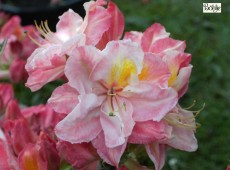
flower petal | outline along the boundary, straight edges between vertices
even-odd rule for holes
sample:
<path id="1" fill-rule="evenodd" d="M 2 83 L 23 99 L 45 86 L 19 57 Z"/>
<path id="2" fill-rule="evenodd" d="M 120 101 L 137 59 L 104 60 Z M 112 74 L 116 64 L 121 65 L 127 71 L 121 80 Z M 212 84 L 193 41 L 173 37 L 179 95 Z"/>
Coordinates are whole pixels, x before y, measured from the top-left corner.
<path id="1" fill-rule="evenodd" d="M 163 89 L 156 85 L 152 84 L 151 84 L 142 83 L 134 86 L 128 86 L 128 87 L 124 89 L 123 95 L 129 98 L 129 101 L 132 103 L 134 112 L 133 115 L 133 119 L 136 121 L 148 121 L 146 120 L 160 121 L 177 103 L 178 99 L 177 94 L 175 90 L 171 88 L 165 89 Z"/>
<path id="2" fill-rule="evenodd" d="M 6 138 L 2 130 L 0 128 L 0 151 L 1 155 L 0 160 L 0 169 L 3 170 L 8 170 L 10 169 L 19 170 L 19 166 L 13 152 L 8 144 L 6 140 Z"/>
<path id="3" fill-rule="evenodd" d="M 178 104 L 171 112 L 170 111 L 166 117 L 166 120 L 169 119 L 167 120 L 171 119 L 171 121 L 168 121 L 170 126 L 173 128 L 172 133 L 172 135 L 165 143 L 177 149 L 183 150 L 191 152 L 196 150 L 198 148 L 197 141 L 197 140 L 194 135 L 196 127 L 196 124 L 194 116 L 192 112 L 182 109 Z"/>
<path id="4" fill-rule="evenodd" d="M 2 102 L 3 107 L 6 107 L 10 100 L 12 100 L 14 96 L 13 86 L 11 84 L 5 83 L 0 83 L 0 103 Z M 1 106 L 0 109 L 1 111 Z"/>
<path id="5" fill-rule="evenodd" d="M 134 124 L 134 120 L 133 122 L 132 115 L 133 111 L 131 103 L 124 99 L 120 97 L 115 97 L 117 98 L 112 101 L 113 109 L 111 107 L 110 99 L 103 103 L 102 108 L 102 112 L 103 112 L 100 117 L 102 128 L 104 132 L 105 138 L 105 142 L 106 146 L 111 148 L 114 147 L 124 144 L 125 140 L 125 138 L 131 134 Z"/>
<path id="6" fill-rule="evenodd" d="M 134 83 L 134 82 L 138 81 L 138 79 L 137 74 L 141 72 L 143 59 L 144 54 L 143 54 L 142 50 L 136 43 L 132 43 L 132 42 L 128 40 L 122 41 L 113 41 L 108 43 L 106 47 L 103 51 L 104 56 L 102 60 L 97 64 L 92 75 L 92 79 L 97 81 L 98 80 L 103 80 L 107 84 L 110 86 L 115 85 L 121 87 L 123 87 L 130 83 Z"/>
<path id="7" fill-rule="evenodd" d="M 154 44 L 151 45 L 153 46 L 151 46 L 149 51 L 153 53 L 159 53 L 168 51 L 172 50 L 181 51 L 179 52 L 184 52 L 184 51 L 186 47 L 185 41 L 173 40 L 175 39 L 169 38 L 168 37 L 166 38 L 157 40 Z"/>
<path id="8" fill-rule="evenodd" d="M 64 67 L 66 62 L 65 56 L 58 56 L 61 52 L 61 46 L 57 45 L 52 45 L 54 46 L 41 47 L 35 50 L 33 53 L 28 59 L 25 67 L 29 75 L 26 85 L 28 87 L 33 91 L 35 91 L 39 89 L 47 83 L 55 80 L 59 78 L 63 75 L 64 71 Z"/>
<path id="9" fill-rule="evenodd" d="M 62 16 L 59 16 L 59 21 L 56 26 L 57 34 L 57 35 L 61 40 L 65 41 L 69 39 L 73 36 L 77 34 L 78 33 L 83 22 L 83 20 L 80 15 L 76 13 L 71 9 L 68 10 L 68 11 L 62 14 Z"/>
<path id="10" fill-rule="evenodd" d="M 83 23 L 81 29 L 86 36 L 86 44 L 89 45 L 95 45 L 98 43 L 102 36 L 104 32 L 108 30 L 111 22 L 111 17 L 110 15 L 105 8 L 101 6 L 102 4 L 96 2 L 90 1 L 92 2 L 85 3 L 84 6 L 86 11 L 86 15 Z M 94 30 L 96 29 L 97 31 Z"/>
<path id="11" fill-rule="evenodd" d="M 92 164 L 99 161 L 99 157 L 97 154 L 96 149 L 92 147 L 91 143 L 72 144 L 68 142 L 62 141 L 60 141 L 57 146 L 59 153 L 59 155 L 63 158 L 75 168 L 79 169 L 83 168 L 84 169 Z"/>
<path id="12" fill-rule="evenodd" d="M 167 139 L 171 134 L 172 128 L 165 128 L 167 127 L 163 121 L 158 122 L 150 121 L 146 121 L 144 122 L 136 122 L 136 123 L 133 130 L 131 135 L 128 139 L 129 144 L 130 143 L 139 144 L 147 144 L 152 143 L 158 141 L 163 141 Z"/>
<path id="13" fill-rule="evenodd" d="M 141 41 L 141 45 L 143 49 L 145 52 L 149 52 L 152 46 L 157 40 L 165 38 L 169 36 L 169 33 L 166 32 L 164 27 L 158 23 L 156 23 L 152 25 L 148 28 L 146 30 L 143 34 L 142 40 Z"/>
<path id="14" fill-rule="evenodd" d="M 131 31 L 129 32 L 125 32 L 124 38 L 122 39 L 131 39 L 132 42 L 141 43 L 141 41 L 143 34 L 142 32 L 135 31 Z"/>
<path id="15" fill-rule="evenodd" d="M 109 29 L 104 33 L 101 39 L 97 45 L 97 48 L 102 49 L 104 48 L 109 41 L 115 40 L 119 40 L 121 37 L 123 33 L 124 27 L 124 17 L 120 10 L 119 9 L 116 5 L 116 4 L 111 1 L 110 1 L 108 5 L 107 11 L 111 16 L 111 21 Z"/>
<path id="16" fill-rule="evenodd" d="M 85 47 L 80 47 L 73 50 L 69 55 L 70 56 L 66 63 L 65 74 L 69 81 L 69 85 L 74 88 L 81 94 L 83 94 L 88 93 L 92 91 L 93 83 L 90 79 L 90 76 L 93 69 L 97 63 L 102 57 L 102 55 L 100 51 L 94 47 L 92 46 L 83 46 Z"/>
<path id="17" fill-rule="evenodd" d="M 102 131 L 92 142 L 93 146 L 96 148 L 99 155 L 104 161 L 113 166 L 119 167 L 118 166 L 120 159 L 126 147 L 127 143 L 128 142 L 126 142 L 122 145 L 112 148 L 110 148 L 106 147 L 104 137 L 104 135 Z"/>
<path id="18" fill-rule="evenodd" d="M 165 145 L 163 144 L 155 143 L 151 143 L 153 144 L 145 145 L 147 153 L 148 154 L 150 158 L 153 162 L 155 166 L 155 170 L 161 170 L 163 167 L 165 163 Z"/>
<path id="19" fill-rule="evenodd" d="M 183 96 L 187 90 L 190 76 L 191 74 L 192 69 L 192 65 L 189 65 L 189 66 L 181 68 L 178 75 L 176 80 L 175 81 L 172 85 L 173 88 L 177 90 L 175 91 L 178 91 L 178 96 L 179 98 Z"/>
<path id="20" fill-rule="evenodd" d="M 152 83 L 156 83 L 163 88 L 167 88 L 168 86 L 168 80 L 170 76 L 170 73 L 167 64 L 159 57 L 158 56 L 151 53 L 145 53 L 144 59 L 144 63 L 142 71 L 138 76 L 139 78 L 139 80 Z"/>
<path id="21" fill-rule="evenodd" d="M 48 102 L 56 112 L 60 113 L 64 113 L 67 114 L 71 112 L 78 103 L 79 102 L 77 96 L 78 98 L 79 93 L 73 88 L 66 83 L 67 84 L 65 84 L 61 86 L 56 88 L 53 92 L 51 96 L 48 101 Z"/>
<path id="22" fill-rule="evenodd" d="M 58 123 L 55 129 L 55 132 L 58 138 L 73 143 L 89 142 L 92 140 L 100 133 L 101 129 L 100 120 L 99 121 L 100 108 L 99 106 L 101 105 L 104 99 L 105 98 L 100 98 L 93 94 L 87 94 L 79 96 L 79 104 L 74 108 L 72 112 L 65 117 L 62 121 Z"/>

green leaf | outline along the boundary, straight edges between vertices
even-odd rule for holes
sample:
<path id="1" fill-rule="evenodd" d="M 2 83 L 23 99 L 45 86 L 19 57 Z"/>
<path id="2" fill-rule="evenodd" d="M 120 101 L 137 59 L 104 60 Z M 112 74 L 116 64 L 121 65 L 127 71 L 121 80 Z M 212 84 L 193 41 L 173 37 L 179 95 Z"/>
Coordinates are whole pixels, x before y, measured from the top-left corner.
<path id="1" fill-rule="evenodd" d="M 7 43 L 7 39 L 6 39 L 1 43 L 0 44 L 0 57 L 1 57 L 3 53 Z"/>

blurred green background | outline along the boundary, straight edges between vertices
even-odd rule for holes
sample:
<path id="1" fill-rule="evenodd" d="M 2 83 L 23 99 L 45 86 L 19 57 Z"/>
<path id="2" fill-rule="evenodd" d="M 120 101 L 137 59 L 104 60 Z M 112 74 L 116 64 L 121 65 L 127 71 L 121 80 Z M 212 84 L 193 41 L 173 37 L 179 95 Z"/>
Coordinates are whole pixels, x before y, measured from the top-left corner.
<path id="1" fill-rule="evenodd" d="M 220 170 L 225 169 L 230 162 L 230 0 L 221 1 L 217 1 L 222 3 L 222 14 L 204 14 L 202 8 L 203 2 L 199 0 L 170 0 L 166 1 L 160 0 L 113 0 L 124 14 L 126 25 L 125 30 L 128 31 L 134 30 L 139 31 L 143 31 L 153 23 L 158 22 L 165 26 L 166 30 L 171 33 L 172 38 L 180 40 L 186 40 L 187 45 L 186 52 L 191 53 L 193 57 L 192 60 L 193 70 L 190 81 L 189 89 L 186 95 L 180 100 L 180 104 L 184 107 L 191 105 L 195 99 L 197 104 L 191 110 L 199 110 L 205 102 L 206 107 L 196 119 L 202 126 L 198 128 L 196 134 L 199 144 L 199 148 L 196 152 L 190 153 L 172 149 L 168 151 L 166 164 L 163 170 Z M 16 86 L 18 100 L 30 105 L 45 102 L 50 95 L 50 91 L 55 88 L 56 84 L 52 83 L 47 86 L 43 87 L 41 91 L 31 94 L 28 89 L 25 91 L 22 86 Z M 211 0 L 207 2 L 215 2 Z"/>
<path id="2" fill-rule="evenodd" d="M 202 126 L 197 129 L 196 137 L 198 138 L 199 149 L 195 152 L 189 153 L 173 149 L 168 152 L 166 165 L 163 170 L 220 170 L 225 169 L 230 162 L 230 1 L 217 1 L 222 3 L 222 13 L 218 14 L 203 14 L 203 2 L 199 0 L 122 0 L 114 0 L 124 14 L 126 23 L 126 31 L 134 30 L 143 31 L 153 23 L 158 22 L 165 26 L 166 30 L 171 33 L 171 38 L 182 40 L 186 40 L 187 45 L 186 52 L 193 54 L 192 60 L 193 70 L 190 81 L 189 89 L 186 95 L 180 100 L 180 104 L 185 107 L 191 105 L 194 100 L 198 101 L 192 110 L 198 110 L 205 103 L 206 107 L 196 119 Z M 218 2 L 210 0 L 204 2 Z"/>

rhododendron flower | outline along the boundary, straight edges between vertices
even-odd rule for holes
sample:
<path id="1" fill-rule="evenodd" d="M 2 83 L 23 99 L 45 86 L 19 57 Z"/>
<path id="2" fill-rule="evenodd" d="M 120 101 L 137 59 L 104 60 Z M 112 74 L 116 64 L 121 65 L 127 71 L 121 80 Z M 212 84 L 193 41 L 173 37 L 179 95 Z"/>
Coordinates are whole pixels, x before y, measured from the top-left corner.
<path id="1" fill-rule="evenodd" d="M 55 170 L 59 168 L 60 160 L 56 146 L 56 142 L 52 139 L 54 136 L 53 132 L 53 128 L 56 124 L 58 120 L 59 122 L 62 118 L 58 117 L 58 114 L 54 114 L 53 110 L 48 106 L 36 106 L 29 108 L 21 110 L 16 100 L 11 100 L 8 104 L 3 117 L 3 121 L 0 126 L 4 131 L 4 138 L 0 139 L 0 146 L 1 152 L 6 155 L 0 158 L 0 162 L 7 162 L 4 164 L 0 164 L 0 169 L 9 170 L 8 166 L 12 168 L 17 169 L 28 170 L 32 168 L 36 170 L 52 169 Z"/>
<path id="2" fill-rule="evenodd" d="M 188 85 L 189 78 L 191 73 L 192 66 L 189 64 L 191 60 L 191 55 L 187 53 L 184 53 L 184 52 L 186 45 L 184 41 L 175 40 L 171 38 L 169 38 L 169 33 L 166 32 L 164 27 L 161 25 L 157 23 L 155 23 L 147 29 L 144 33 L 133 31 L 125 33 L 124 39 L 130 39 L 135 42 L 138 42 L 141 46 L 144 52 L 148 52 L 152 53 L 156 56 L 161 57 L 164 62 L 168 65 L 169 70 L 171 74 L 170 78 L 168 80 L 168 84 L 169 86 L 174 88 L 178 93 L 179 97 L 180 97 L 186 92 Z"/>
<path id="3" fill-rule="evenodd" d="M 32 42 L 30 40 L 26 35 L 24 32 L 26 31 L 29 32 L 34 31 L 34 27 L 32 26 L 22 26 L 20 25 L 21 19 L 17 16 L 13 16 L 11 19 L 4 24 L 1 30 L 0 38 L 0 42 L 4 41 L 2 40 L 7 40 L 6 46 L 0 58 L 0 79 L 6 78 L 16 83 L 26 80 L 28 76 L 27 72 L 26 72 L 24 67 L 25 67 L 26 60 L 33 51 L 37 46 Z"/>
<path id="4" fill-rule="evenodd" d="M 178 105 L 166 115 L 161 122 L 156 122 L 152 121 L 136 123 L 133 131 L 129 139 L 129 143 L 141 144 L 145 144 L 147 152 L 149 156 L 155 165 L 155 169 L 159 170 L 163 168 L 165 160 L 165 153 L 166 145 L 170 146 L 174 148 L 182 150 L 191 152 L 196 150 L 198 146 L 197 145 L 197 141 L 194 135 L 197 126 L 195 120 L 195 118 L 192 112 L 183 109 Z M 160 138 L 156 138 L 157 135 Z"/>
<path id="5" fill-rule="evenodd" d="M 75 94 L 79 101 L 73 100 L 77 105 L 74 107 L 68 105 L 67 111 L 73 109 L 56 127 L 56 134 L 60 139 L 74 143 L 88 142 L 93 141 L 93 145 L 97 148 L 99 155 L 109 164 L 117 166 L 121 155 L 124 151 L 128 138 L 131 134 L 136 121 L 145 121 L 150 120 L 159 121 L 174 107 L 177 102 L 177 95 L 173 88 L 161 88 L 159 81 L 153 75 L 153 78 L 149 76 L 150 72 L 142 73 L 144 54 L 141 49 L 137 44 L 130 41 L 114 41 L 108 43 L 106 47 L 102 52 L 91 46 L 80 47 L 75 49 L 70 56 L 66 64 L 65 74 L 69 82 L 58 88 L 61 90 L 55 90 L 54 97 L 61 95 L 64 98 L 68 98 L 64 95 L 71 96 L 67 91 L 75 89 Z M 55 102 L 55 100 L 52 96 L 50 100 L 53 105 L 61 105 L 60 100 Z M 67 92 L 63 92 L 65 87 Z M 100 141 L 98 145 L 96 141 Z M 166 72 L 162 71 L 163 75 Z"/>
<path id="6" fill-rule="evenodd" d="M 86 11 L 86 15 L 84 20 L 76 13 L 70 9 L 61 16 L 59 17 L 59 21 L 57 24 L 55 33 L 51 32 L 48 27 L 47 22 L 42 23 L 41 26 L 37 26 L 38 30 L 44 39 L 35 40 L 39 46 L 29 58 L 26 65 L 26 69 L 29 75 L 26 85 L 28 87 L 33 91 L 37 90 L 47 83 L 57 79 L 64 75 L 64 67 L 68 56 L 68 52 L 73 48 L 77 46 L 86 45 L 84 44 L 96 45 L 101 38 L 104 32 L 109 29 L 110 20 L 111 16 L 103 6 L 106 2 L 99 0 L 95 2 L 93 1 L 85 3 L 84 6 Z"/>
<path id="7" fill-rule="evenodd" d="M 57 151 L 56 147 L 56 143 L 47 135 L 43 133 L 41 133 L 39 137 L 37 142 L 34 144 L 28 144 L 19 155 L 18 159 L 19 165 L 22 170 L 32 170 L 30 169 L 37 170 L 55 170 L 59 169 L 60 163 L 60 158 Z"/>

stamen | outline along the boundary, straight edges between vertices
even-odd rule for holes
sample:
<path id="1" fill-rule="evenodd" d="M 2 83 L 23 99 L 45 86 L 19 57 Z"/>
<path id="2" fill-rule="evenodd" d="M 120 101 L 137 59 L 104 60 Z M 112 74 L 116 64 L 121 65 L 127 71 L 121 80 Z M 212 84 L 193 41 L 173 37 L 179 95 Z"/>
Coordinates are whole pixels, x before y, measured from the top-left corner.
<path id="1" fill-rule="evenodd" d="M 41 25 L 39 26 L 36 21 L 35 19 L 34 23 L 35 21 L 35 25 L 37 29 L 39 32 L 43 37 L 44 38 L 48 41 L 54 43 L 59 43 L 63 41 L 61 40 L 57 37 L 55 35 L 50 29 L 48 25 L 48 21 L 46 19 L 43 23 L 41 20 Z"/>
<path id="2" fill-rule="evenodd" d="M 200 112 L 204 109 L 205 105 L 204 103 L 202 107 L 202 108 L 197 111 L 189 111 L 191 112 L 195 115 L 191 116 L 184 116 L 179 113 L 173 113 L 173 112 L 168 115 L 169 116 L 164 117 L 164 121 L 165 120 L 170 124 L 174 125 L 178 127 L 189 129 L 191 129 L 195 130 L 195 129 L 200 127 L 201 125 L 199 123 L 195 122 L 195 120 L 196 116 L 200 114 Z"/>
<path id="3" fill-rule="evenodd" d="M 189 106 L 186 108 L 183 109 L 188 110 L 192 108 L 192 106 L 193 108 L 196 103 L 196 100 L 193 100 L 193 103 Z"/>
<path id="4" fill-rule="evenodd" d="M 29 37 L 31 41 L 35 43 L 36 45 L 41 46 L 43 45 L 41 44 L 37 41 L 26 31 L 25 30 L 25 34 Z"/>
<path id="5" fill-rule="evenodd" d="M 117 95 L 108 91 L 107 94 L 109 96 L 115 96 Z"/>

